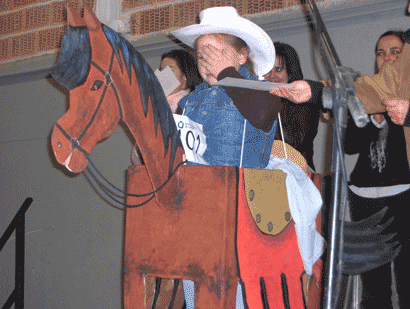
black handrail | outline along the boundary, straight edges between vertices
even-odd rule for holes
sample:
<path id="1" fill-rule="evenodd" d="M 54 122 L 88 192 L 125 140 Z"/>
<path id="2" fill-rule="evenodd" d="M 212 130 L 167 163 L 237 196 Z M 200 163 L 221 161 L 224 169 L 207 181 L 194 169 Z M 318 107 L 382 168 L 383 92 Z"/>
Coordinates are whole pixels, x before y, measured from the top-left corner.
<path id="1" fill-rule="evenodd" d="M 13 291 L 8 298 L 2 309 L 9 309 L 14 303 L 16 309 L 20 309 L 24 308 L 24 270 L 25 262 L 24 264 L 25 254 L 25 214 L 27 210 L 31 204 L 33 200 L 32 198 L 26 198 L 23 204 L 20 208 L 8 227 L 4 233 L 0 240 L 0 251 L 1 251 L 12 234 L 15 229 L 16 233 L 15 264 L 15 287 Z"/>

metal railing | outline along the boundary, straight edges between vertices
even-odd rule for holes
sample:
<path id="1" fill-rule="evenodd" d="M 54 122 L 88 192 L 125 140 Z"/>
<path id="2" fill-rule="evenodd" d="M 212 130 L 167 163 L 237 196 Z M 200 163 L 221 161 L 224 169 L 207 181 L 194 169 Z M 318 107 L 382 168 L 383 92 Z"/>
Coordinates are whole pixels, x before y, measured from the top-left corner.
<path id="1" fill-rule="evenodd" d="M 0 252 L 7 242 L 14 231 L 16 231 L 16 235 L 15 258 L 15 286 L 13 292 L 9 296 L 6 302 L 2 308 L 7 309 L 11 308 L 13 304 L 15 304 L 15 308 L 18 309 L 24 308 L 24 288 L 25 244 L 25 214 L 27 210 L 31 204 L 33 200 L 32 198 L 27 198 L 22 205 L 13 219 L 4 233 L 0 240 Z"/>

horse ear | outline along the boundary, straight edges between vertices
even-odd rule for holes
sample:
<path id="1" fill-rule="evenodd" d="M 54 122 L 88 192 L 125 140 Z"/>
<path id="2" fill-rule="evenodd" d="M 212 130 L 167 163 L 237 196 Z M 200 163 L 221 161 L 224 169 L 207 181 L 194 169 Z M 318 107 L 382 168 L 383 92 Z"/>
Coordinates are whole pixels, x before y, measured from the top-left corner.
<path id="1" fill-rule="evenodd" d="M 74 27 L 85 26 L 85 22 L 83 19 L 70 4 L 67 7 L 67 21 L 70 26 Z"/>
<path id="2" fill-rule="evenodd" d="M 101 28 L 101 23 L 96 16 L 89 5 L 87 4 L 85 4 L 84 9 L 84 18 L 87 28 L 89 28 L 91 30 L 97 30 L 100 26 Z"/>

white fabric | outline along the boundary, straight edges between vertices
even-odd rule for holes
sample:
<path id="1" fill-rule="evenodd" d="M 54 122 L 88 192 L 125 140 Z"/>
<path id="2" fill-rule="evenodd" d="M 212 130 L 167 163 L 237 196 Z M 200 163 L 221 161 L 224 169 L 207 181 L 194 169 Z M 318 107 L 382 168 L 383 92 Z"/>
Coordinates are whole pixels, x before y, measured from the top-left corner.
<path id="1" fill-rule="evenodd" d="M 400 185 L 396 185 L 383 187 L 359 187 L 352 185 L 348 186 L 356 195 L 367 198 L 377 198 L 391 196 L 401 193 L 409 189 L 410 189 L 410 184 L 404 184 Z"/>
<path id="2" fill-rule="evenodd" d="M 289 206 L 291 214 L 295 223 L 295 227 L 299 249 L 303 262 L 305 271 L 308 275 L 312 275 L 312 268 L 314 264 L 320 257 L 324 250 L 324 238 L 316 231 L 316 218 L 322 206 L 322 198 L 319 191 L 308 176 L 294 163 L 287 159 L 283 159 L 271 156 L 270 161 L 266 169 L 276 170 L 280 170 L 286 173 L 286 186 Z"/>
<path id="3" fill-rule="evenodd" d="M 274 45 L 271 39 L 264 30 L 252 22 L 240 16 L 235 8 L 227 6 L 228 7 L 215 7 L 206 9 L 200 12 L 200 24 L 193 25 L 171 32 L 172 35 L 190 47 L 194 47 L 197 38 L 206 34 L 213 34 L 218 33 L 229 34 L 240 38 L 246 42 L 249 48 L 249 58 L 253 61 L 255 73 L 260 77 L 270 72 L 274 66 L 275 58 L 275 50 Z"/>
<path id="4" fill-rule="evenodd" d="M 209 165 L 206 161 L 202 156 L 205 151 L 207 147 L 206 141 L 206 137 L 202 129 L 203 125 L 191 120 L 191 119 L 186 116 L 175 114 L 173 114 L 177 129 L 181 131 L 180 136 L 183 146 L 187 161 L 195 162 L 200 164 Z"/>

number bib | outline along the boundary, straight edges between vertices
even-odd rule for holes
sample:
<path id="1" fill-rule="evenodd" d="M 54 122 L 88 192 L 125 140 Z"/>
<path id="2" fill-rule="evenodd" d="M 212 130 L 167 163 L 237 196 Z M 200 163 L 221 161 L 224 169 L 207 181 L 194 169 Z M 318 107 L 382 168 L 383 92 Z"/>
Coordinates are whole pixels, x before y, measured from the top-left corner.
<path id="1" fill-rule="evenodd" d="M 203 126 L 200 124 L 193 121 L 186 116 L 174 114 L 174 118 L 177 128 L 180 132 L 180 136 L 183 146 L 187 160 L 190 161 L 201 164 L 208 165 L 208 163 L 204 160 L 202 156 L 205 151 L 207 147 L 206 141 L 206 137 L 202 130 L 203 130 Z"/>

